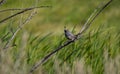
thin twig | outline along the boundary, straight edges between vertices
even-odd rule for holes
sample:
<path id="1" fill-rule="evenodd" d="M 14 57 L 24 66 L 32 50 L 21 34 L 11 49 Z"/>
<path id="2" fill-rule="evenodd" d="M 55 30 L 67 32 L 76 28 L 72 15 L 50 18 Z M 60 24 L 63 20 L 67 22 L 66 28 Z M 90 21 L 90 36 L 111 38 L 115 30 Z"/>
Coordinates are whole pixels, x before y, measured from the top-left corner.
<path id="1" fill-rule="evenodd" d="M 34 65 L 30 71 L 30 73 L 33 73 L 34 70 L 38 68 L 38 67 L 44 63 L 54 54 L 64 47 L 76 41 L 78 38 L 79 36 L 79 40 L 83 32 L 85 32 L 89 27 L 95 19 L 103 10 L 105 8 L 110 4 L 112 0 L 111 0 L 109 1 L 99 10 L 97 14 L 94 13 L 98 10 L 96 10 L 94 11 L 92 15 L 91 13 L 91 15 L 83 26 L 79 33 L 75 36 L 77 36 L 74 40 L 70 40 L 66 42 L 62 45 L 57 48 L 53 51 L 47 55 L 41 60 L 36 64 Z M 92 17 L 93 17 L 93 18 L 92 19 Z M 90 21 L 90 22 L 89 23 L 89 21 Z"/>
<path id="2" fill-rule="evenodd" d="M 11 11 L 22 10 L 29 9 L 42 8 L 48 8 L 53 6 L 38 6 L 40 7 L 35 7 L 23 8 L 12 8 L 0 10 L 0 12 L 4 12 Z"/>
<path id="3" fill-rule="evenodd" d="M 78 36 L 88 29 L 89 27 L 95 19 L 103 10 L 104 9 L 114 0 L 111 0 L 105 4 L 98 12 L 97 14 L 97 8 L 96 10 L 95 8 L 95 10 L 88 19 L 80 31 L 77 35 Z M 94 15 L 95 13 L 97 15 Z"/>
<path id="4" fill-rule="evenodd" d="M 35 7 L 23 9 L 23 10 L 12 15 L 5 18 L 1 20 L 0 19 L 0 23 L 2 23 L 13 17 L 14 17 L 27 11 L 29 11 L 37 8 L 41 8 L 46 6 L 39 6 L 41 7 Z M 51 6 L 47 6 L 46 7 L 50 7 Z M 4 11 L 5 11 L 5 10 L 4 9 Z"/>
<path id="5" fill-rule="evenodd" d="M 17 29 L 13 34 L 13 35 L 10 39 L 6 44 L 4 47 L 4 49 L 10 48 L 9 47 L 11 42 L 15 37 L 19 31 L 26 23 L 30 21 L 31 18 L 32 20 L 32 18 L 35 14 L 37 12 L 33 11 L 35 12 L 32 12 L 28 18 L 21 24 L 19 25 Z"/>
<path id="6" fill-rule="evenodd" d="M 51 57 L 49 56 L 51 56 L 58 51 L 64 47 L 68 45 L 74 41 L 71 40 L 69 41 L 68 41 L 63 45 L 60 46 L 49 54 L 47 55 L 41 60 L 36 64 L 34 65 L 30 71 L 31 74 L 35 69 L 41 65 Z"/>
<path id="7" fill-rule="evenodd" d="M 0 10 L 0 12 L 12 11 L 21 10 L 25 10 L 21 8 L 9 8 L 11 9 L 6 9 Z M 25 9 L 26 9 L 26 8 L 25 7 Z"/>

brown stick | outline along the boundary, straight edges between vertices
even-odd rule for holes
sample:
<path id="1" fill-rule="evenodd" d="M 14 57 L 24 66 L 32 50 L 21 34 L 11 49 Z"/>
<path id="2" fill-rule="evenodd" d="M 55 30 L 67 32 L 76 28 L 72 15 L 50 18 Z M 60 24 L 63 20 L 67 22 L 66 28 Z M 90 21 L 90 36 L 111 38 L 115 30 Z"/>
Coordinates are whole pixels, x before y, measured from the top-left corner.
<path id="1" fill-rule="evenodd" d="M 77 36 L 74 40 L 70 40 L 66 42 L 62 45 L 55 49 L 55 50 L 48 54 L 41 60 L 36 64 L 34 65 L 30 71 L 30 73 L 33 73 L 34 70 L 38 68 L 38 67 L 44 63 L 54 54 L 60 50 L 64 47 L 74 42 L 78 39 L 80 39 L 80 38 L 84 31 L 85 32 L 86 31 L 95 19 L 103 10 L 104 9 L 113 1 L 111 0 L 107 2 L 98 12 L 99 13 L 94 14 L 96 13 L 91 14 L 91 15 L 83 26 L 79 33 L 75 36 Z M 97 10 L 93 11 L 96 12 L 96 11 Z"/>

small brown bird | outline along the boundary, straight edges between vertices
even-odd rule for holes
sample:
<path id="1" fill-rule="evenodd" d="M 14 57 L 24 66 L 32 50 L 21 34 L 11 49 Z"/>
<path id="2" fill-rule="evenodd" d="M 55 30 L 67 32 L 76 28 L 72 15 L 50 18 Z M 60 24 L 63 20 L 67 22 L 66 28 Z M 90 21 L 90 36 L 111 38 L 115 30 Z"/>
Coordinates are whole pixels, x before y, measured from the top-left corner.
<path id="1" fill-rule="evenodd" d="M 73 40 L 77 37 L 75 35 L 70 32 L 70 31 L 65 28 L 67 27 L 64 27 L 64 29 L 65 37 L 70 40 Z"/>

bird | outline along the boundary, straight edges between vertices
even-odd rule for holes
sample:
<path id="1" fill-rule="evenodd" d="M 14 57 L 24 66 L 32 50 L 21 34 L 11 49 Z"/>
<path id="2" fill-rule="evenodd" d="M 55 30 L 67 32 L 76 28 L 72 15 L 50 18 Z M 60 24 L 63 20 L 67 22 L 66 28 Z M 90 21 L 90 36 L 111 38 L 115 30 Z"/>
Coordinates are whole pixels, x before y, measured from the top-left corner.
<path id="1" fill-rule="evenodd" d="M 64 26 L 64 31 L 65 37 L 69 40 L 73 40 L 77 37 L 67 29 L 66 30 L 66 26 Z"/>

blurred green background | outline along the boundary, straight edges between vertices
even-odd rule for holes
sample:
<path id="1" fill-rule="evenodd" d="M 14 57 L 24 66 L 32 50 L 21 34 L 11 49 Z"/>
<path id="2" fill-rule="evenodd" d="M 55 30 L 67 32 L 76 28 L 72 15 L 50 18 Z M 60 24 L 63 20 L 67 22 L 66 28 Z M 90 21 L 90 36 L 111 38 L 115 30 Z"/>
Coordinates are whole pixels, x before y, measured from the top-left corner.
<path id="1" fill-rule="evenodd" d="M 74 27 L 76 24 L 77 28 L 77 32 L 80 28 L 82 24 L 83 25 L 87 19 L 94 10 L 96 8 L 99 6 L 101 6 L 106 2 L 109 0 L 89 0 L 91 1 L 85 0 L 60 0 L 62 1 L 54 0 L 22 0 L 24 1 L 18 0 L 7 0 L 1 7 L 0 5 L 0 10 L 10 8 L 25 8 L 37 6 L 53 6 L 50 8 L 43 8 L 37 9 L 37 15 L 35 15 L 31 21 L 25 26 L 26 30 L 33 33 L 41 33 L 43 34 L 49 32 L 54 32 L 55 34 L 62 33 L 65 25 L 70 29 Z M 119 31 L 120 30 L 119 26 L 120 28 L 119 22 L 120 24 L 120 0 L 113 0 L 113 1 L 99 16 L 93 23 L 94 24 L 90 27 L 94 27 L 95 28 L 101 24 L 103 24 L 107 26 L 108 27 L 113 27 Z M 25 18 L 26 17 L 27 17 L 30 12 L 26 12 L 26 13 L 19 15 L 9 20 L 4 23 L 1 23 L 0 27 L 4 26 L 5 25 L 11 24 L 18 25 L 21 17 Z M 7 12 L 1 12 L 0 15 L 0 20 L 8 16 L 17 12 L 19 11 L 9 11 Z M 11 22 L 8 22 L 9 21 Z"/>

